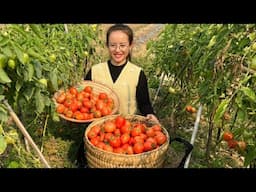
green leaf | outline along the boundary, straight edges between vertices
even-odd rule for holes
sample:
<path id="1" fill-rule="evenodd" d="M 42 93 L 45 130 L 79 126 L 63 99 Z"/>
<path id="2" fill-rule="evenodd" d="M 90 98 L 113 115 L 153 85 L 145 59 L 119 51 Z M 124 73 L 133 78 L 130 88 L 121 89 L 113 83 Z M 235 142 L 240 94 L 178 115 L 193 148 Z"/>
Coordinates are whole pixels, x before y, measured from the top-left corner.
<path id="1" fill-rule="evenodd" d="M 52 70 L 54 71 L 50 71 L 49 77 L 54 90 L 58 90 L 58 86 L 57 77 L 56 70 Z"/>
<path id="2" fill-rule="evenodd" d="M 34 87 L 30 88 L 32 87 L 27 87 L 23 93 L 23 95 L 26 99 L 28 101 L 31 99 L 34 93 L 35 89 Z"/>
<path id="3" fill-rule="evenodd" d="M 2 125 L 0 123 L 0 135 L 2 135 L 4 131 Z"/>
<path id="4" fill-rule="evenodd" d="M 2 50 L 5 55 L 10 58 L 14 59 L 15 56 L 13 52 L 10 48 L 11 47 L 4 47 Z"/>
<path id="5" fill-rule="evenodd" d="M 39 80 L 42 76 L 42 67 L 41 63 L 37 60 L 33 60 L 34 67 L 36 74 L 37 78 L 39 78 Z"/>
<path id="6" fill-rule="evenodd" d="M 7 74 L 4 70 L 5 69 L 0 68 L 0 83 L 7 84 L 5 83 L 10 83 L 11 81 L 11 80 Z"/>
<path id="7" fill-rule="evenodd" d="M 25 66 L 27 66 L 28 77 L 28 81 L 31 81 L 33 76 L 34 76 L 34 68 L 32 64 L 29 63 Z"/>
<path id="8" fill-rule="evenodd" d="M 18 44 L 17 44 L 13 42 L 12 45 L 13 48 L 17 56 L 19 61 L 23 64 L 26 64 L 24 62 L 23 51 Z"/>
<path id="9" fill-rule="evenodd" d="M 244 94 L 250 98 L 250 100 L 253 100 L 251 101 L 256 102 L 256 97 L 255 93 L 251 88 L 247 87 L 241 87 L 241 89 L 239 90 L 243 91 Z"/>
<path id="10" fill-rule="evenodd" d="M 41 39 L 42 37 L 42 31 L 41 33 L 40 28 L 38 24 L 31 24 L 28 26 L 30 26 L 32 30 L 36 35 L 37 37 Z"/>
<path id="11" fill-rule="evenodd" d="M 9 117 L 8 114 L 6 110 L 0 106 L 0 120 L 4 122 L 8 122 L 7 121 Z"/>
<path id="12" fill-rule="evenodd" d="M 0 155 L 3 154 L 7 146 L 7 144 L 5 140 L 3 135 L 0 135 Z"/>
<path id="13" fill-rule="evenodd" d="M 230 101 L 230 99 L 226 99 L 222 101 L 218 107 L 216 111 L 216 113 L 214 117 L 214 122 L 218 122 L 221 118 L 226 110 L 227 107 Z"/>
<path id="14" fill-rule="evenodd" d="M 8 168 L 19 168 L 20 166 L 20 164 L 19 163 L 15 161 L 11 161 L 7 167 Z"/>
<path id="15" fill-rule="evenodd" d="M 36 89 L 35 96 L 36 105 L 36 109 L 38 113 L 42 113 L 44 109 L 45 105 L 44 99 L 41 94 L 40 89 Z"/>
<path id="16" fill-rule="evenodd" d="M 22 80 L 18 80 L 17 82 L 16 80 L 15 88 L 18 93 L 21 88 L 23 84 L 23 81 Z"/>
<path id="17" fill-rule="evenodd" d="M 2 47 L 6 45 L 7 43 L 8 45 L 9 39 L 6 37 L 1 37 L 4 39 L 1 39 L 0 43 L 0 47 Z"/>
<path id="18" fill-rule="evenodd" d="M 237 96 L 235 99 L 235 103 L 237 104 L 239 108 L 242 108 L 243 106 L 242 97 L 241 96 Z"/>
<path id="19" fill-rule="evenodd" d="M 0 95 L 0 101 L 1 101 L 6 97 L 4 95 Z"/>
<path id="20" fill-rule="evenodd" d="M 248 146 L 248 152 L 245 156 L 244 166 L 248 166 L 251 162 L 252 161 L 256 158 L 256 148 L 254 147 Z"/>

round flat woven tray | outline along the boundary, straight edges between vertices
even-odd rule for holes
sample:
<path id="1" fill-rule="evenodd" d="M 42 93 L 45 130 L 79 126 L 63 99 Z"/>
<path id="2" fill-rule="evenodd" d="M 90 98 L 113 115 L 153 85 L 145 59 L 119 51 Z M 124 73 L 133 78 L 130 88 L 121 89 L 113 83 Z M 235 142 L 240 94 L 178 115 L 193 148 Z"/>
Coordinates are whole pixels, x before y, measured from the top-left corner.
<path id="1" fill-rule="evenodd" d="M 118 112 L 119 106 L 119 99 L 117 95 L 112 89 L 105 85 L 101 83 L 96 82 L 87 80 L 84 80 L 75 86 L 78 90 L 82 90 L 87 86 L 91 86 L 94 94 L 98 95 L 99 93 L 103 92 L 107 94 L 109 98 L 112 98 L 114 103 L 114 107 L 112 110 L 110 115 L 116 114 Z M 72 118 L 66 117 L 66 116 L 62 114 L 58 114 L 60 117 L 68 121 L 79 123 L 86 123 L 90 122 L 103 118 L 103 117 L 98 118 L 94 118 L 85 120 L 80 120 Z M 55 93 L 53 97 L 54 103 L 56 104 L 56 108 L 58 105 L 56 98 L 57 98 L 59 94 L 60 94 L 65 91 L 62 89 Z"/>
<path id="2" fill-rule="evenodd" d="M 87 134 L 93 126 L 102 124 L 106 121 L 115 119 L 118 115 L 111 115 L 96 121 L 92 122 L 87 128 L 84 135 L 85 147 L 87 161 L 90 168 L 159 168 L 163 167 L 164 162 L 166 158 L 166 154 L 169 146 L 170 137 L 166 129 L 162 125 L 163 132 L 167 137 L 167 141 L 159 147 L 155 149 L 150 151 L 137 154 L 128 155 L 126 154 L 121 154 L 105 151 L 91 144 L 87 136 Z M 154 122 L 146 120 L 145 116 L 135 115 L 126 115 L 125 118 L 132 122 L 141 122 L 146 123 L 147 126 L 151 126 L 155 124 Z"/>

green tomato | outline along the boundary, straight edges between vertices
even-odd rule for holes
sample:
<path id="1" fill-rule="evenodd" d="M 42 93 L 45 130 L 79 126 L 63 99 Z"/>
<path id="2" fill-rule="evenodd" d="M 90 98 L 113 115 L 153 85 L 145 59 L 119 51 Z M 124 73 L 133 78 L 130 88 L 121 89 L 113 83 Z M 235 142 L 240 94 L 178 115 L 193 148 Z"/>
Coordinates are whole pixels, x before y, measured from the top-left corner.
<path id="1" fill-rule="evenodd" d="M 46 87 L 47 87 L 47 79 L 43 78 L 42 77 L 39 81 L 39 83 L 40 83 Z"/>
<path id="2" fill-rule="evenodd" d="M 5 68 L 5 67 L 7 63 L 7 57 L 5 55 L 1 54 L 0 55 L 0 68 Z"/>
<path id="3" fill-rule="evenodd" d="M 161 69 L 162 68 L 158 67 L 157 66 L 156 73 L 157 76 L 161 74 Z"/>
<path id="4" fill-rule="evenodd" d="M 252 42 L 256 37 L 256 34 L 254 32 L 249 34 L 249 38 Z"/>
<path id="5" fill-rule="evenodd" d="M 88 57 L 89 53 L 86 51 L 84 51 L 84 56 L 87 57 Z"/>
<path id="6" fill-rule="evenodd" d="M 16 63 L 13 59 L 9 59 L 8 62 L 8 67 L 11 69 L 15 69 L 16 67 Z"/>
<path id="7" fill-rule="evenodd" d="M 170 94 L 175 94 L 176 92 L 176 91 L 173 87 L 169 87 L 169 89 L 168 90 Z"/>
<path id="8" fill-rule="evenodd" d="M 253 43 L 251 49 L 252 47 L 252 50 L 256 51 L 256 42 Z"/>
<path id="9" fill-rule="evenodd" d="M 8 136 L 5 136 L 5 140 L 7 144 L 14 144 L 15 142 L 15 141 L 12 137 Z"/>
<path id="10" fill-rule="evenodd" d="M 24 64 L 28 63 L 29 57 L 30 56 L 26 53 L 23 53 L 23 60 Z"/>
<path id="11" fill-rule="evenodd" d="M 255 55 L 252 59 L 250 67 L 251 69 L 256 70 L 256 57 Z"/>
<path id="12" fill-rule="evenodd" d="M 51 54 L 49 57 L 49 58 L 51 62 L 55 62 L 56 60 L 56 55 L 55 54 Z"/>
<path id="13" fill-rule="evenodd" d="M 216 44 L 216 36 L 214 36 L 216 35 L 212 36 L 211 41 L 210 39 L 208 46 L 207 44 L 207 48 L 210 48 Z"/>

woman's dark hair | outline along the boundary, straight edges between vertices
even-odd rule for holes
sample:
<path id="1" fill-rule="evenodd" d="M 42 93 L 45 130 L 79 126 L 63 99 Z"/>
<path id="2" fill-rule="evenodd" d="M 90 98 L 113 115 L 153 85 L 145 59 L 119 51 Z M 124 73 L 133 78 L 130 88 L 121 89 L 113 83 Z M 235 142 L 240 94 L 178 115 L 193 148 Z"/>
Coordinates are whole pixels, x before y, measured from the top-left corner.
<path id="1" fill-rule="evenodd" d="M 108 47 L 109 41 L 109 37 L 112 32 L 117 31 L 121 31 L 125 33 L 126 34 L 127 34 L 129 42 L 129 45 L 131 45 L 133 41 L 134 36 L 133 31 L 128 25 L 122 24 L 114 24 L 116 25 L 112 25 L 107 31 L 106 38 L 106 44 Z M 131 50 L 128 55 L 128 60 L 131 61 Z"/>

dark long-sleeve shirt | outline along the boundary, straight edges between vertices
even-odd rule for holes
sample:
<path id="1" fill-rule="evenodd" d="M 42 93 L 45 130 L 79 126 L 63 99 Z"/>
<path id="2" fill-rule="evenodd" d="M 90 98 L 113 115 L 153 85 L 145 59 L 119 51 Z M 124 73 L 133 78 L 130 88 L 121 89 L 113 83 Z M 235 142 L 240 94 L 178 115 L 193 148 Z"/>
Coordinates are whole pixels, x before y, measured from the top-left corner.
<path id="1" fill-rule="evenodd" d="M 138 108 L 141 114 L 145 116 L 145 115 L 150 114 L 155 114 L 152 106 L 151 103 L 149 95 L 147 79 L 145 73 L 141 70 L 138 83 L 136 90 L 136 96 Z M 108 63 L 109 71 L 110 71 L 113 82 L 115 82 L 126 64 L 125 64 L 121 66 L 116 66 L 112 64 L 111 63 L 109 59 Z M 92 80 L 91 75 L 91 70 L 89 70 L 89 71 L 85 77 L 85 80 Z"/>

